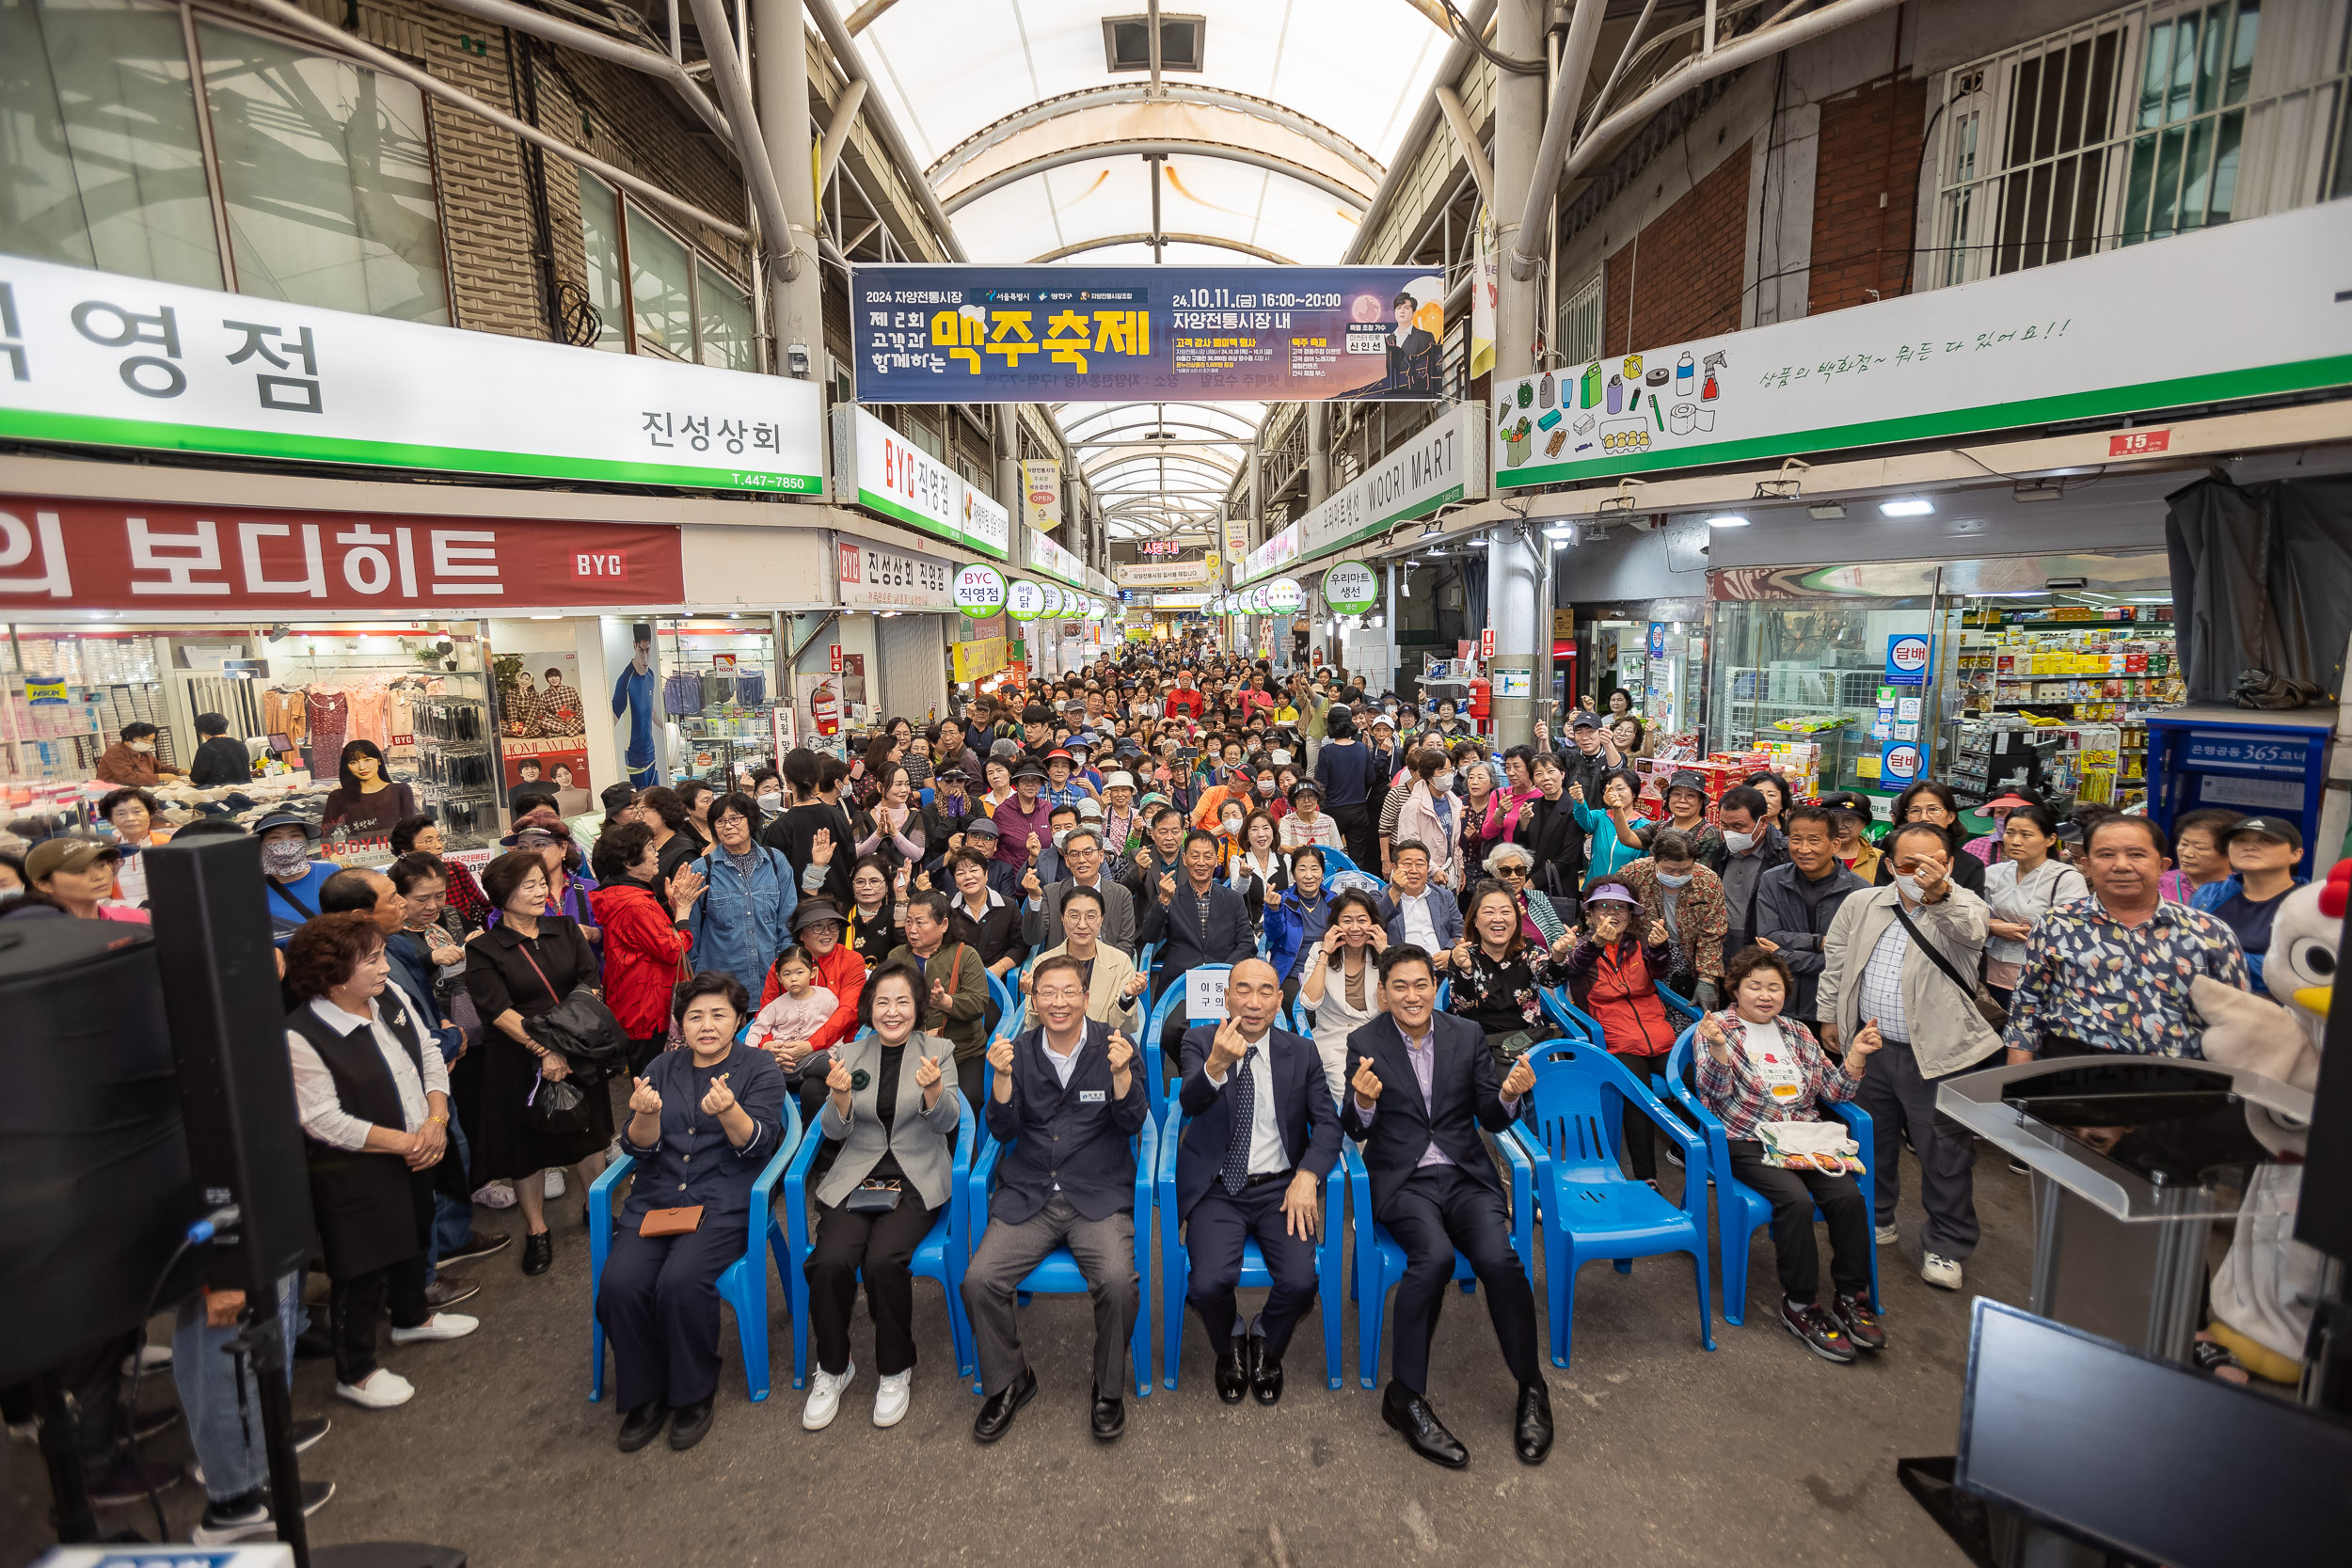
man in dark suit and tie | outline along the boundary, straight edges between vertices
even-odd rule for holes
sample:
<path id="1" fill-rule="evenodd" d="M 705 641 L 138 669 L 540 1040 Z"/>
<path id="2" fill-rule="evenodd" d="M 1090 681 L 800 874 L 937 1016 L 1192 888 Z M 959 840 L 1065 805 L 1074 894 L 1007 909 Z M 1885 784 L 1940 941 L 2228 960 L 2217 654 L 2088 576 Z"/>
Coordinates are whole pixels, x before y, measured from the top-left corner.
<path id="1" fill-rule="evenodd" d="M 1437 983 L 1429 954 L 1418 945 L 1391 943 L 1380 958 L 1386 1014 L 1349 1035 L 1342 1128 L 1360 1143 L 1371 1183 L 1373 1213 L 1404 1249 L 1407 1263 L 1395 1293 L 1391 1381 L 1383 1397 L 1383 1418 L 1421 1456 L 1454 1468 L 1468 1464 L 1468 1449 L 1438 1421 L 1425 1394 L 1428 1350 L 1459 1251 L 1468 1258 L 1485 1292 L 1502 1354 L 1519 1385 L 1515 1429 L 1515 1451 L 1528 1464 L 1542 1463 L 1553 1440 L 1551 1412 L 1537 1356 L 1534 1305 L 1530 1283 L 1512 1246 L 1503 1190 L 1478 1128 L 1501 1134 L 1510 1126 L 1535 1080 L 1531 1065 L 1521 1056 L 1499 1088 L 1484 1034 L 1471 1021 L 1435 1008 Z"/>
<path id="2" fill-rule="evenodd" d="M 1164 873 L 1149 887 L 1150 901 L 1136 933 L 1138 943 L 1161 943 L 1151 985 L 1155 999 L 1191 969 L 1205 964 L 1234 964 L 1256 954 L 1256 941 L 1242 895 L 1216 876 L 1222 847 L 1214 834 L 1193 829 L 1184 834 L 1181 858 L 1182 877 L 1173 871 Z M 1172 1067 L 1179 1057 L 1186 1019 L 1181 1006 L 1170 1015 L 1161 1041 L 1164 1060 Z"/>
<path id="3" fill-rule="evenodd" d="M 1283 1003 L 1280 981 L 1269 962 L 1252 958 L 1235 965 L 1227 982 L 1228 1021 L 1189 1030 L 1183 1039 L 1181 1104 L 1187 1118 L 1176 1165 L 1176 1200 L 1191 1265 L 1187 1300 L 1200 1317 L 1216 1356 L 1216 1386 L 1221 1401 L 1232 1405 L 1252 1388 L 1260 1404 L 1275 1404 L 1282 1393 L 1282 1358 L 1296 1323 L 1318 1294 L 1315 1246 L 1319 1188 L 1340 1158 L 1342 1133 L 1313 1042 L 1273 1025 Z M 1256 1237 L 1272 1282 L 1264 1309 L 1243 1335 L 1235 1297 L 1246 1239 Z"/>
<path id="4" fill-rule="evenodd" d="M 1129 1143 L 1150 1115 L 1132 1041 L 1087 1017 L 1088 985 L 1078 961 L 1062 954 L 1041 961 L 1032 975 L 1032 996 L 1043 1024 L 1022 1035 L 1002 1037 L 987 1054 L 994 1074 L 985 1111 L 990 1133 L 1004 1144 L 989 1219 L 961 1287 L 974 1332 L 984 1398 L 973 1430 L 982 1443 L 999 1439 L 1038 1388 L 1018 1334 L 1016 1297 L 1020 1281 L 1057 1246 L 1068 1245 L 1090 1289 L 1095 1323 L 1092 1433 L 1105 1442 L 1122 1434 L 1125 1363 L 1141 1297 L 1135 1250 L 1135 1154 Z"/>

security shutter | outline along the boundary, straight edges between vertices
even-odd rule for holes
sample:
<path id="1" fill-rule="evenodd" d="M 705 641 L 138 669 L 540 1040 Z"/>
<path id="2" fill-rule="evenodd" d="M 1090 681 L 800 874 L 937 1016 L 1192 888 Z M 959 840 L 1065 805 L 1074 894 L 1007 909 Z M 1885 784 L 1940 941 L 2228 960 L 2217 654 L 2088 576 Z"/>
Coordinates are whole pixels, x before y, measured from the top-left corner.
<path id="1" fill-rule="evenodd" d="M 927 613 L 907 613 L 876 621 L 882 720 L 900 716 L 920 726 L 933 712 L 945 714 L 947 701 L 944 629 L 949 617 Z"/>

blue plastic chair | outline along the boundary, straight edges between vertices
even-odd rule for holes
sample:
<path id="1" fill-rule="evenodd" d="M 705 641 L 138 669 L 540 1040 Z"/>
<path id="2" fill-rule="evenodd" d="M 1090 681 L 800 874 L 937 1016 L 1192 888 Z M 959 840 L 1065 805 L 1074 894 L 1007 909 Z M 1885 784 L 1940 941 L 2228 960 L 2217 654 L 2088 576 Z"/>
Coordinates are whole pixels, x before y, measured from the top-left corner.
<path id="1" fill-rule="evenodd" d="M 772 1193 L 801 1144 L 803 1132 L 797 1100 L 787 1094 L 779 1147 L 754 1182 L 750 1197 L 746 1252 L 720 1273 L 717 1287 L 722 1299 L 735 1313 L 743 1354 L 748 1396 L 753 1402 L 764 1402 L 770 1391 L 767 1250 L 775 1223 L 771 1212 Z M 591 1287 L 592 1402 L 602 1400 L 605 1367 L 605 1329 L 595 1312 L 595 1303 L 614 1231 L 612 1192 L 617 1182 L 634 1168 L 634 1157 L 624 1155 L 611 1163 L 590 1188 L 588 1202 Z"/>
<path id="2" fill-rule="evenodd" d="M 1706 1142 L 1705 1174 L 1714 1183 L 1724 1322 L 1737 1326 L 1744 1322 L 1750 1258 L 1755 1231 L 1770 1223 L 1772 1207 L 1766 1197 L 1731 1175 L 1727 1134 L 1719 1117 L 1708 1110 L 1687 1076 L 1693 1064 L 1695 1025 L 1683 1030 L 1669 1058 L 1665 1077 L 1672 1093 L 1698 1124 Z M 1875 1158 L 1874 1129 L 1868 1113 L 1850 1101 L 1830 1103 L 1823 1107 L 1845 1122 L 1868 1161 Z M 1870 1248 L 1870 1290 L 1873 1310 L 1881 1310 L 1878 1247 Z M 1875 1182 L 1867 1175 L 1858 1181 L 1875 1228 Z M 1694 1164 L 1693 1176 L 1702 1168 Z"/>
<path id="3" fill-rule="evenodd" d="M 1403 1247 L 1373 1215 L 1369 1173 L 1352 1139 L 1342 1151 L 1351 1193 L 1356 1223 L 1354 1286 L 1358 1314 L 1359 1384 L 1364 1389 L 1374 1389 L 1391 1312 L 1391 1291 L 1400 1281 L 1406 1263 Z M 1508 1135 L 1494 1139 L 1510 1168 L 1509 1190 L 1513 1249 L 1533 1282 L 1534 1166 L 1526 1152 Z M 1476 1279 L 1468 1259 L 1457 1251 L 1454 1276 L 1466 1294 L 1474 1293 Z"/>
<path id="4" fill-rule="evenodd" d="M 1151 1335 L 1153 1195 L 1159 1148 L 1156 1120 L 1148 1115 L 1141 1130 L 1131 1141 L 1136 1170 L 1134 1192 L 1135 1248 L 1139 1297 L 1136 1321 L 1130 1339 L 1137 1398 L 1150 1397 L 1153 1370 Z M 1089 1286 L 1068 1246 L 1057 1246 L 1019 1282 L 1018 1291 L 1023 1302 L 1034 1294 L 1089 1294 Z M 1005 1145 L 992 1138 L 976 1159 L 969 1180 L 969 1231 L 975 1255 L 990 1223 L 989 1201 Z M 974 1392 L 985 1392 L 976 1378 Z"/>
<path id="5" fill-rule="evenodd" d="M 961 1102 L 948 1203 L 914 1252 L 912 1273 L 940 1281 L 945 1293 L 960 1376 L 972 1376 L 976 1367 L 976 1354 L 960 1291 L 968 1256 L 969 1178 L 975 1153 L 978 1122 L 973 1106 Z M 812 1128 L 786 1171 L 783 1205 L 787 1247 L 775 1255 L 778 1272 L 785 1281 L 794 1322 L 793 1387 L 804 1388 L 809 1347 L 808 1315 L 809 1289 L 804 1267 L 813 1247 L 806 1186 L 815 1157 L 825 1139 L 820 1130 Z"/>
<path id="6" fill-rule="evenodd" d="M 1690 1168 L 1699 1168 L 1705 1143 L 1602 1047 L 1587 1040 L 1539 1043 L 1528 1053 L 1535 1073 L 1532 1116 L 1510 1131 L 1535 1163 L 1551 1323 L 1550 1354 L 1555 1367 L 1569 1366 L 1575 1277 L 1584 1262 L 1611 1259 L 1620 1273 L 1629 1273 L 1633 1258 L 1686 1251 L 1693 1258 L 1703 1345 L 1713 1351 L 1707 1250 L 1706 1182 L 1686 1179 L 1680 1204 L 1623 1173 L 1616 1163 L 1622 1101 L 1637 1105 L 1683 1149 Z"/>
<path id="7" fill-rule="evenodd" d="M 1189 1255 L 1182 1240 L 1175 1184 L 1177 1162 L 1185 1117 L 1181 1103 L 1173 1103 L 1165 1117 L 1157 1187 L 1157 1209 L 1161 1236 L 1162 1276 L 1163 1380 L 1168 1390 L 1177 1389 L 1189 1278 Z M 1323 1323 L 1327 1386 L 1335 1391 L 1343 1385 L 1340 1297 L 1344 1287 L 1345 1205 L 1342 1164 L 1336 1163 L 1325 1181 L 1323 1234 L 1316 1247 L 1319 1286 L 1318 1307 Z M 1243 1288 L 1270 1288 L 1272 1282 L 1257 1240 L 1245 1239 L 1240 1283 Z"/>
<path id="8" fill-rule="evenodd" d="M 1178 1006 L 1189 1004 L 1189 986 L 1171 986 L 1148 1014 L 1144 1039 L 1138 1043 L 1149 1069 L 1148 1083 L 1154 1117 L 1165 1117 L 1168 1104 L 1164 1080 L 1167 1067 L 1161 1044 L 1166 1024 Z M 1187 1012 L 1186 1026 L 1222 1022 L 1222 1016 L 1197 1015 Z M 1230 973 L 1231 965 L 1200 965 L 1185 973 Z"/>
<path id="9" fill-rule="evenodd" d="M 1009 983 L 991 971 L 984 971 L 991 997 L 999 1008 L 999 1027 L 1006 1018 L 1016 1018 L 1025 999 Z M 992 1039 L 996 1031 L 990 1031 Z"/>
<path id="10" fill-rule="evenodd" d="M 1145 980 L 1145 988 L 1140 999 L 1148 1017 L 1158 1000 L 1152 989 L 1152 977 L 1161 943 L 1150 942 L 1142 945 L 1136 956 L 1136 966 Z"/>

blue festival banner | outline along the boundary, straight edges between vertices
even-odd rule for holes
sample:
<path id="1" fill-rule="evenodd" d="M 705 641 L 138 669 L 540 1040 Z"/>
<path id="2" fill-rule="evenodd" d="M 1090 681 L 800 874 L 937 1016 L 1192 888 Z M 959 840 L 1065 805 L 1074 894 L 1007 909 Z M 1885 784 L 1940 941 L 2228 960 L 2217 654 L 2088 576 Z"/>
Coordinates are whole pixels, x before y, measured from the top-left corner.
<path id="1" fill-rule="evenodd" d="M 1443 395 L 1444 280 L 1439 272 L 1411 267 L 1281 266 L 1141 266 L 857 264 L 852 270 L 852 341 L 858 402 L 866 404 L 1184 400 L 1311 401 L 1338 399 L 1429 400 Z"/>

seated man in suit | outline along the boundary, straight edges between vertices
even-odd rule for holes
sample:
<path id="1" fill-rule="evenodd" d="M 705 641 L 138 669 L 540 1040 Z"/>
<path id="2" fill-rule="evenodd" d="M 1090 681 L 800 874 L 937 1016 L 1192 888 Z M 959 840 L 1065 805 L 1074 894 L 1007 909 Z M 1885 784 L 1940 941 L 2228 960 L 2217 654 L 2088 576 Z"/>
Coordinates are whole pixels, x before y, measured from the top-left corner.
<path id="1" fill-rule="evenodd" d="M 1176 1166 L 1176 1198 L 1190 1262 L 1189 1304 L 1200 1314 L 1216 1356 L 1216 1388 L 1224 1403 L 1238 1403 L 1249 1388 L 1262 1405 L 1278 1402 L 1283 1386 L 1282 1357 L 1296 1323 L 1317 1294 L 1315 1245 L 1319 1188 L 1340 1157 L 1341 1132 L 1313 1042 L 1273 1025 L 1282 1005 L 1282 986 L 1270 962 L 1253 958 L 1235 965 L 1227 982 L 1227 1022 L 1192 1029 L 1184 1037 L 1181 1101 L 1187 1119 Z M 1243 1334 L 1235 1299 L 1246 1239 L 1255 1236 L 1273 1282 L 1263 1310 Z"/>
<path id="2" fill-rule="evenodd" d="M 1144 978 L 1123 953 L 1100 942 L 1104 900 L 1093 887 L 1071 889 L 1061 906 L 1063 943 L 1039 954 L 1039 961 L 1065 954 L 1077 962 L 1087 979 L 1086 1015 L 1090 1020 L 1132 1036 L 1141 1032 L 1143 1018 L 1138 1000 L 1144 989 Z M 1023 1028 L 1037 1028 L 1042 1019 L 1033 1000 L 1025 1006 Z M 1033 975 L 1024 973 L 1018 985 L 1025 995 L 1033 992 Z"/>
<path id="3" fill-rule="evenodd" d="M 1151 979 L 1155 1000 L 1171 984 L 1181 984 L 1184 972 L 1203 964 L 1234 964 L 1256 954 L 1256 942 L 1243 895 L 1216 877 L 1223 849 L 1216 835 L 1193 829 L 1184 834 L 1181 862 L 1182 877 L 1175 871 L 1164 872 L 1157 879 L 1137 934 L 1140 942 L 1161 943 Z M 1166 1070 L 1173 1076 L 1186 1022 L 1182 1006 L 1170 1013 L 1161 1042 Z"/>
<path id="4" fill-rule="evenodd" d="M 1479 1136 L 1480 1126 L 1499 1135 L 1509 1127 L 1535 1079 L 1525 1056 L 1516 1062 L 1498 1093 L 1492 1057 L 1481 1030 L 1470 1020 L 1435 1009 L 1437 983 L 1428 952 L 1415 944 L 1391 943 L 1379 960 L 1387 1015 L 1355 1030 L 1346 1039 L 1348 1089 L 1341 1112 L 1342 1128 L 1359 1142 L 1370 1178 L 1374 1217 L 1388 1228 L 1407 1257 L 1394 1300 L 1391 1381 L 1384 1394 L 1382 1417 L 1421 1456 L 1453 1468 L 1468 1464 L 1468 1449 L 1438 1422 L 1426 1397 L 1427 1353 L 1459 1251 L 1469 1259 L 1486 1297 L 1504 1357 L 1518 1384 L 1515 1449 L 1527 1464 L 1541 1463 L 1553 1441 L 1551 1414 L 1537 1354 L 1533 1288 L 1510 1243 L 1509 1218 L 1495 1163 Z"/>
<path id="5" fill-rule="evenodd" d="M 1463 916 L 1453 892 L 1430 880 L 1428 849 L 1416 839 L 1406 839 L 1394 845 L 1391 850 L 1393 879 L 1384 898 L 1384 916 L 1391 945 L 1412 943 L 1433 953 L 1444 953 L 1460 942 L 1464 931 Z"/>
<path id="6" fill-rule="evenodd" d="M 1105 871 L 1102 835 L 1097 829 L 1081 826 L 1072 831 L 1058 851 L 1067 878 L 1048 882 L 1035 864 L 1025 872 L 1022 887 L 1025 897 L 1022 918 L 1022 936 L 1032 946 L 1056 947 L 1063 942 L 1061 910 L 1064 897 L 1073 888 L 1085 887 L 1099 893 L 1104 915 L 1099 940 L 1133 958 L 1136 951 L 1136 921 L 1131 893 Z"/>
<path id="7" fill-rule="evenodd" d="M 989 1133 L 1004 1144 L 987 1227 L 962 1283 L 986 1397 L 973 1427 L 977 1441 L 996 1441 L 1038 1388 L 1017 1333 L 1016 1296 L 1020 1281 L 1057 1246 L 1068 1245 L 1089 1287 L 1095 1322 L 1092 1433 L 1099 1440 L 1114 1440 L 1124 1431 L 1123 1392 L 1128 1346 L 1139 1307 L 1139 1278 L 1135 1266 L 1135 1154 L 1129 1143 L 1150 1115 L 1131 1040 L 1086 1018 L 1087 983 L 1077 961 L 1065 955 L 1040 962 L 1031 979 L 1043 1027 L 999 1037 L 987 1053 L 994 1073 L 985 1110 Z"/>

